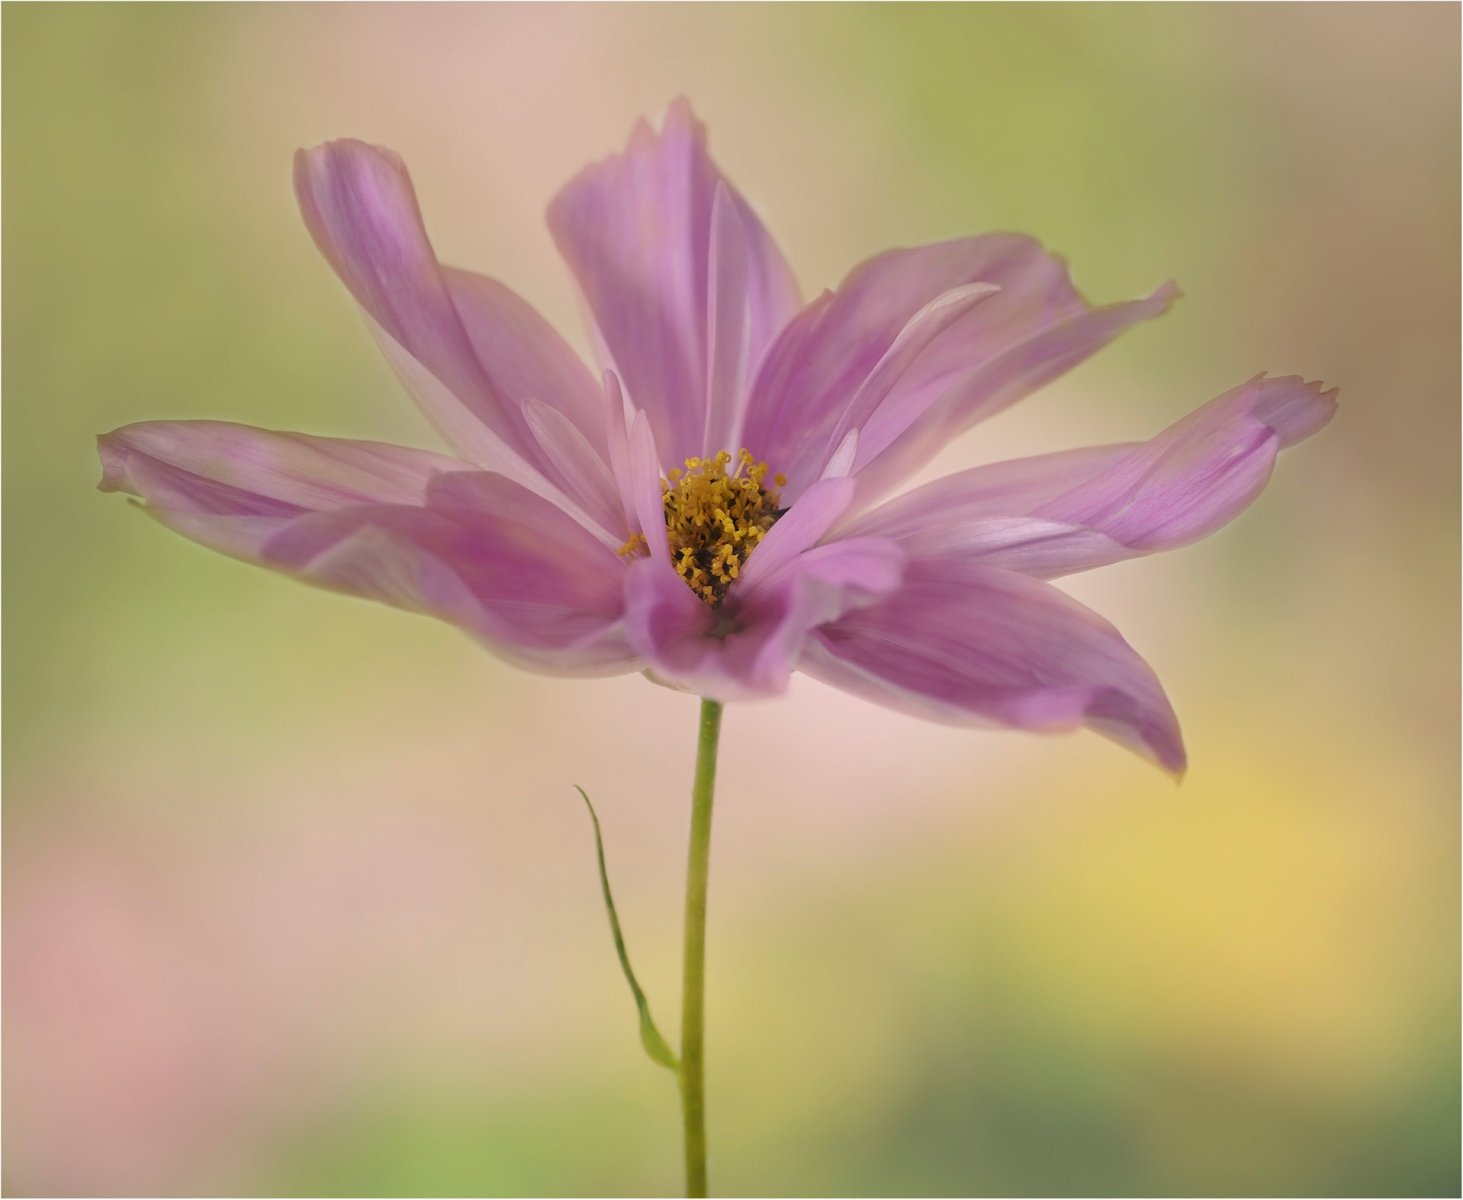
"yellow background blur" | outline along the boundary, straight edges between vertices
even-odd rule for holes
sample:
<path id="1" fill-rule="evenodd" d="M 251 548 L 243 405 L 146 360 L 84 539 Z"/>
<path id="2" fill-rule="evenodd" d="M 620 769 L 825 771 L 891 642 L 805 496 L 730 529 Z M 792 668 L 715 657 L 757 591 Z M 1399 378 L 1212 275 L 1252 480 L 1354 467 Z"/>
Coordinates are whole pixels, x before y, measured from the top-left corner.
<path id="1" fill-rule="evenodd" d="M 1070 257 L 1080 287 L 1100 301 L 1132 297 L 1173 276 L 1188 296 L 1174 311 L 959 443 L 943 466 L 1149 434 L 1261 369 L 1339 384 L 1343 411 L 1324 435 L 1288 453 L 1256 509 L 1203 546 L 1068 581 L 1151 659 L 1184 720 L 1193 766 L 1182 788 L 1102 739 L 949 730 L 888 713 L 799 679 L 784 700 L 729 710 L 713 855 L 709 1059 L 713 1187 L 738 1194 L 1457 1194 L 1458 1180 L 1458 7 L 1306 4 L 1289 6 L 7 6 L 4 11 L 5 1161 L 8 1193 L 670 1193 L 680 1185 L 675 1087 L 642 1057 L 602 913 L 578 782 L 598 800 L 629 942 L 663 1027 L 676 1026 L 680 887 L 696 705 L 636 678 L 574 683 L 515 673 L 445 626 L 311 590 L 192 547 L 94 486 L 93 434 L 139 418 L 215 417 L 317 433 L 432 444 L 296 217 L 288 176 L 294 147 L 348 134 L 393 146 L 409 161 L 440 254 L 505 280 L 584 345 L 570 285 L 541 220 L 554 189 L 684 92 L 710 126 L 713 152 L 772 227 L 810 295 L 876 250 L 994 229 L 1027 230 Z"/>

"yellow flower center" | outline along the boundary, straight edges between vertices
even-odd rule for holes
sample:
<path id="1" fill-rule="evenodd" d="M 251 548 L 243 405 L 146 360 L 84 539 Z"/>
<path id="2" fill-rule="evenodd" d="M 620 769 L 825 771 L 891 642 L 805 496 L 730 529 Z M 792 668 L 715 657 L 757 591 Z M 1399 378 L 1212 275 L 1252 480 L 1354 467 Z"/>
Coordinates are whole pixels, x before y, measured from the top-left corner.
<path id="1" fill-rule="evenodd" d="M 672 469 L 661 483 L 667 537 L 674 569 L 705 603 L 716 606 L 759 543 L 782 513 L 777 489 L 786 484 L 784 475 L 773 476 L 771 490 L 765 484 L 770 467 L 743 448 L 733 468 L 731 454 L 725 450 L 710 459 L 687 458 L 684 470 Z M 618 551 L 625 556 L 649 553 L 643 536 L 637 533 Z"/>

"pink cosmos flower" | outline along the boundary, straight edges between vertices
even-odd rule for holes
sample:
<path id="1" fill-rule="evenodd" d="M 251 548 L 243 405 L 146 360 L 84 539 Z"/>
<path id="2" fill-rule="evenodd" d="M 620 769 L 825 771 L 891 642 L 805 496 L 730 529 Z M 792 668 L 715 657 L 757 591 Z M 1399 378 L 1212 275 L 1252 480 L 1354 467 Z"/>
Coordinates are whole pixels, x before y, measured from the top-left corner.
<path id="1" fill-rule="evenodd" d="M 438 263 L 404 165 L 391 151 L 348 140 L 298 153 L 294 182 L 305 222 L 395 370 L 454 455 L 206 421 L 135 423 L 100 438 L 104 490 L 128 491 L 169 527 L 204 545 L 318 585 L 452 621 L 509 660 L 535 670 L 584 676 L 636 671 L 716 701 L 779 694 L 795 669 L 877 702 L 939 720 L 1053 731 L 1086 725 L 1179 773 L 1186 762 L 1178 723 L 1154 673 L 1109 623 L 1050 584 L 1057 577 L 1197 540 L 1231 520 L 1263 489 L 1279 450 L 1318 431 L 1333 415 L 1335 394 L 1298 378 L 1254 378 L 1202 406 L 1148 442 L 1094 447 L 979 467 L 885 499 L 951 439 L 1083 360 L 1131 325 L 1163 313 L 1179 293 L 1169 284 L 1143 299 L 1094 308 L 1074 290 L 1063 262 L 1023 235 L 988 235 L 883 253 L 859 265 L 837 288 L 806 303 L 768 231 L 707 155 L 704 129 L 680 100 L 657 132 L 640 122 L 623 153 L 586 168 L 549 205 L 548 224 L 581 289 L 603 378 L 597 379 L 535 310 L 497 281 Z"/>

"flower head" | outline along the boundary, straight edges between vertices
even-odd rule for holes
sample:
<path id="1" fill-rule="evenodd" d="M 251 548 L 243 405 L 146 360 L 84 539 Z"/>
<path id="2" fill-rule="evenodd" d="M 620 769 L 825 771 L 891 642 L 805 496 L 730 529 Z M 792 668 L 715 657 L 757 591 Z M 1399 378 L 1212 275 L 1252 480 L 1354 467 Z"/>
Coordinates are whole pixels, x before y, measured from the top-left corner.
<path id="1" fill-rule="evenodd" d="M 586 168 L 549 205 L 549 226 L 584 296 L 601 373 L 597 379 L 535 310 L 497 281 L 440 264 L 432 251 L 405 167 L 392 152 L 355 141 L 335 141 L 298 154 L 294 184 L 307 226 L 406 388 L 452 449 L 452 455 L 205 421 L 135 423 L 101 438 L 102 488 L 138 495 L 160 520 L 199 543 L 319 585 L 447 619 L 511 660 L 536 670 L 586 675 L 636 671 L 718 700 L 777 694 L 797 669 L 857 694 L 935 719 L 1049 730 L 1087 725 L 1178 772 L 1185 760 L 1176 718 L 1153 672 L 1109 624 L 1047 582 L 1062 575 L 1194 541 L 1228 522 L 1262 490 L 1279 450 L 1317 431 L 1332 415 L 1335 394 L 1296 378 L 1251 378 L 1145 443 L 1103 446 L 975 468 L 885 500 L 950 439 L 1078 363 L 1131 325 L 1163 313 L 1178 293 L 1170 284 L 1139 300 L 1094 308 L 1074 290 L 1063 263 L 1025 236 L 987 235 L 877 255 L 807 304 L 769 233 L 708 157 L 704 129 L 678 101 L 658 134 L 641 122 L 623 153 Z"/>

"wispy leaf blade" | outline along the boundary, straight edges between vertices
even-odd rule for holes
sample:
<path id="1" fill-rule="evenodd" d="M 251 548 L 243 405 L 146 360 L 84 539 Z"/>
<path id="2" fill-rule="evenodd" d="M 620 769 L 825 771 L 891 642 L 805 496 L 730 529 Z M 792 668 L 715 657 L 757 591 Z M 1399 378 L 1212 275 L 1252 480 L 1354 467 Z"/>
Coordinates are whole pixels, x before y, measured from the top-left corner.
<path id="1" fill-rule="evenodd" d="M 637 980 L 630 963 L 609 882 L 601 828 L 597 814 L 587 794 L 582 787 L 574 786 L 583 799 L 592 818 L 600 880 L 617 956 L 637 1007 L 642 1045 L 649 1056 L 656 1063 L 673 1071 L 679 1071 L 679 1061 L 654 1023 L 650 1013 L 647 999 Z"/>

